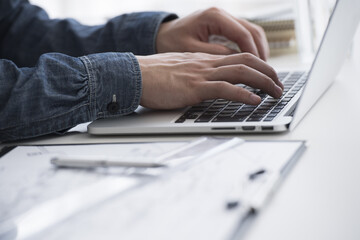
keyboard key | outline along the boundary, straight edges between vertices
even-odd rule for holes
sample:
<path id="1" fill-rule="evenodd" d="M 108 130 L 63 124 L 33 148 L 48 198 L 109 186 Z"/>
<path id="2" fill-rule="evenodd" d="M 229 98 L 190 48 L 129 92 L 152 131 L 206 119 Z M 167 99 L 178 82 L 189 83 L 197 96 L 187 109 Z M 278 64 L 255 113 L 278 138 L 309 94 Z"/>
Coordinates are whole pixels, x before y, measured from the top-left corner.
<path id="1" fill-rule="evenodd" d="M 269 113 L 267 117 L 275 117 L 279 114 L 277 113 L 270 113 L 270 115 Z"/>
<path id="2" fill-rule="evenodd" d="M 267 117 L 262 121 L 272 121 L 274 118 L 275 117 Z"/>
<path id="3" fill-rule="evenodd" d="M 278 113 L 282 110 L 280 109 L 274 109 L 270 112 L 273 113 Z"/>
<path id="4" fill-rule="evenodd" d="M 225 104 L 229 102 L 230 102 L 230 101 L 223 99 L 218 99 L 214 102 L 216 103 L 220 103 L 224 104 L 225 102 Z"/>
<path id="5" fill-rule="evenodd" d="M 214 117 L 212 116 L 203 116 L 199 117 L 199 118 L 195 120 L 195 123 L 204 122 L 208 122 Z"/>
<path id="6" fill-rule="evenodd" d="M 291 75 L 295 75 L 300 76 L 304 74 L 306 72 L 304 71 L 297 71 L 295 72 Z"/>
<path id="7" fill-rule="evenodd" d="M 259 121 L 263 118 L 263 116 L 261 117 L 252 116 L 250 117 L 246 120 L 246 122 L 250 122 Z"/>
<path id="8" fill-rule="evenodd" d="M 229 110 L 237 110 L 241 107 L 239 106 L 231 106 L 229 105 L 224 109 Z"/>
<path id="9" fill-rule="evenodd" d="M 258 106 L 249 105 L 245 105 L 238 111 L 244 111 L 242 110 L 247 111 L 252 111 Z"/>
<path id="10" fill-rule="evenodd" d="M 219 108 L 211 108 L 207 109 L 204 113 L 204 114 L 206 113 L 213 114 L 217 114 L 218 113 L 223 109 Z"/>
<path id="11" fill-rule="evenodd" d="M 187 119 L 195 119 L 201 114 L 190 113 L 188 114 L 182 115 Z"/>
<path id="12" fill-rule="evenodd" d="M 256 111 L 259 110 L 269 110 L 274 106 L 264 105 L 260 105 L 257 109 Z"/>
<path id="13" fill-rule="evenodd" d="M 276 99 L 269 97 L 271 98 L 267 98 L 264 102 L 265 103 L 272 103 L 270 104 L 274 103 L 277 103 L 278 101 L 278 99 Z"/>
<path id="14" fill-rule="evenodd" d="M 186 117 L 185 119 L 182 115 L 180 118 L 175 121 L 175 123 L 182 123 L 186 121 Z"/>
<path id="15" fill-rule="evenodd" d="M 254 112 L 253 112 L 247 120 L 248 121 L 259 121 L 266 115 L 266 111 L 265 113 L 261 113 L 256 111 Z"/>
<path id="16" fill-rule="evenodd" d="M 209 106 L 206 110 L 206 111 L 213 110 L 222 110 L 224 106 L 218 105 L 213 105 Z"/>
<path id="17" fill-rule="evenodd" d="M 288 102 L 293 98 L 289 97 L 284 97 L 282 100 L 282 101 L 287 102 Z"/>
<path id="18" fill-rule="evenodd" d="M 219 117 L 229 117 L 233 116 L 233 113 L 227 113 L 221 112 L 221 113 L 216 116 Z"/>
<path id="19" fill-rule="evenodd" d="M 222 103 L 215 103 L 213 104 L 212 104 L 210 108 L 222 108 L 226 106 L 226 104 Z"/>
<path id="20" fill-rule="evenodd" d="M 281 81 L 290 73 L 288 72 L 279 72 L 278 75 L 279 80 Z"/>
<path id="21" fill-rule="evenodd" d="M 267 99 L 266 102 L 265 100 L 262 104 L 261 102 L 261 106 L 270 106 L 268 107 L 275 106 L 277 102 L 277 101 L 270 102 L 269 103 Z"/>
<path id="22" fill-rule="evenodd" d="M 239 112 L 235 113 L 235 116 L 247 116 L 251 114 L 253 112 L 251 111 L 237 111 Z"/>
<path id="23" fill-rule="evenodd" d="M 195 120 L 195 122 L 208 122 L 217 115 L 218 112 L 207 112 L 203 113 L 200 117 Z"/>
<path id="24" fill-rule="evenodd" d="M 226 106 L 229 107 L 238 107 L 244 105 L 243 103 L 237 102 L 231 102 Z"/>
<path id="25" fill-rule="evenodd" d="M 218 116 L 211 121 L 213 122 L 237 122 L 238 120 L 238 119 L 230 117 L 222 117 Z"/>
<path id="26" fill-rule="evenodd" d="M 295 93 L 289 93 L 285 96 L 288 97 L 290 97 L 291 98 L 295 96 L 297 94 Z"/>
<path id="27" fill-rule="evenodd" d="M 206 110 L 207 109 L 206 105 L 205 107 L 196 106 L 198 107 L 193 106 L 195 107 L 192 107 L 186 111 L 189 112 L 202 112 Z"/>
<path id="28" fill-rule="evenodd" d="M 220 112 L 225 113 L 235 113 L 236 112 L 238 108 L 234 109 L 230 108 L 231 109 L 226 108 L 224 109 Z"/>
<path id="29" fill-rule="evenodd" d="M 280 110 L 280 111 L 285 107 L 283 106 L 277 106 L 272 110 Z"/>

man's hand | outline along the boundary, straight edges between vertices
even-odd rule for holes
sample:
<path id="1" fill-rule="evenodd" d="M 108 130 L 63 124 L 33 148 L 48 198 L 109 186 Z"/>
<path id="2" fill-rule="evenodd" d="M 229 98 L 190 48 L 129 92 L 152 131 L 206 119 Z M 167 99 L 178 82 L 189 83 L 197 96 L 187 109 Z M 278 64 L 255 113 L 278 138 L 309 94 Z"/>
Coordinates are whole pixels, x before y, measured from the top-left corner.
<path id="1" fill-rule="evenodd" d="M 221 35 L 236 43 L 242 52 L 249 52 L 262 59 L 265 61 L 269 54 L 269 50 L 265 34 L 262 28 L 243 19 L 237 19 L 224 11 L 217 8 L 211 8 L 207 10 L 196 12 L 193 14 L 183 18 L 177 19 L 161 24 L 157 37 L 156 44 L 158 53 L 171 52 L 201 52 L 225 55 L 234 53 L 234 51 L 224 46 L 217 44 L 209 43 L 209 36 L 214 35 Z"/>
<path id="2" fill-rule="evenodd" d="M 261 100 L 260 97 L 239 86 L 233 85 L 241 83 L 261 90 L 278 99 L 282 94 L 283 85 L 278 79 L 276 73 L 273 68 L 260 59 L 249 53 L 243 53 L 228 55 L 212 55 L 204 53 L 166 53 L 147 56 L 137 56 L 141 68 L 143 85 L 141 100 L 141 105 L 145 107 L 157 109 L 170 109 L 183 107 L 196 104 L 205 100 L 218 98 L 242 102 L 248 104 L 259 104 Z"/>

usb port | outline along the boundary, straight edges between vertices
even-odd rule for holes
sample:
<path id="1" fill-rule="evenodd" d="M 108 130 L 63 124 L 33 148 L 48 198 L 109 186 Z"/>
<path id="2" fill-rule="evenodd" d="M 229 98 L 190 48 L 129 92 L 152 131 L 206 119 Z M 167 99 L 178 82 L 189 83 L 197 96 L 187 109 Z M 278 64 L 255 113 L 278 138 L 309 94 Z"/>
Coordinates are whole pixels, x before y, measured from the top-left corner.
<path id="1" fill-rule="evenodd" d="M 255 126 L 243 126 L 242 129 L 246 131 L 251 131 L 255 130 Z"/>
<path id="2" fill-rule="evenodd" d="M 274 129 L 274 127 L 272 126 L 262 126 L 262 130 L 269 131 L 275 130 Z"/>

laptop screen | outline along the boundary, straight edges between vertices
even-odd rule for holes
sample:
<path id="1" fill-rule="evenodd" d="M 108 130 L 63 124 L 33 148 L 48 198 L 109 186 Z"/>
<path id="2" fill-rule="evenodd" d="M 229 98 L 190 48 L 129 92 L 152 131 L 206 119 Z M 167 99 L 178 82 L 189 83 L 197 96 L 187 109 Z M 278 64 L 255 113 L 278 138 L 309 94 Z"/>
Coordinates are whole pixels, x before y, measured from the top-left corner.
<path id="1" fill-rule="evenodd" d="M 360 9 L 360 1 L 346 0 L 339 0 L 337 1 L 318 50 L 310 71 L 308 80 L 301 97 L 297 108 L 295 112 L 294 119 L 290 127 L 290 128 L 294 128 L 298 123 L 318 100 L 329 87 L 335 78 L 347 56 L 349 45 L 350 47 L 360 19 L 360 15 L 357 10 Z"/>

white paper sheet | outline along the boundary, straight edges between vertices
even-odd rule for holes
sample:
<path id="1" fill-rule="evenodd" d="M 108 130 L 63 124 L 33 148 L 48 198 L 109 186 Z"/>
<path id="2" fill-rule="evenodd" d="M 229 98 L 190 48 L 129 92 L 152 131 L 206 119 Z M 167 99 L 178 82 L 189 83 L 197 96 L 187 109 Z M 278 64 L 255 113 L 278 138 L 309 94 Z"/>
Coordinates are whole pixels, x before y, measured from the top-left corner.
<path id="1" fill-rule="evenodd" d="M 249 195 L 248 200 L 259 191 L 270 175 L 280 173 L 294 155 L 303 145 L 302 141 L 286 142 L 235 142 L 223 141 L 223 153 L 204 151 L 202 155 L 159 175 L 132 175 L 126 176 L 124 172 L 104 171 L 65 170 L 53 168 L 49 163 L 49 156 L 64 153 L 64 146 L 28 147 L 19 147 L 0 159 L 0 210 L 3 223 L 10 219 L 16 229 L 18 238 L 25 239 L 101 239 L 190 239 L 226 239 L 230 237 L 238 225 L 241 218 L 246 212 L 243 194 Z M 142 156 L 157 155 L 184 147 L 185 142 L 179 143 L 117 144 L 66 146 L 66 151 L 75 154 L 101 154 L 105 152 L 131 156 L 135 154 Z M 250 184 L 248 178 L 251 172 L 260 168 L 266 169 L 266 174 Z M 227 210 L 227 203 L 235 197 L 240 197 L 240 206 Z"/>

